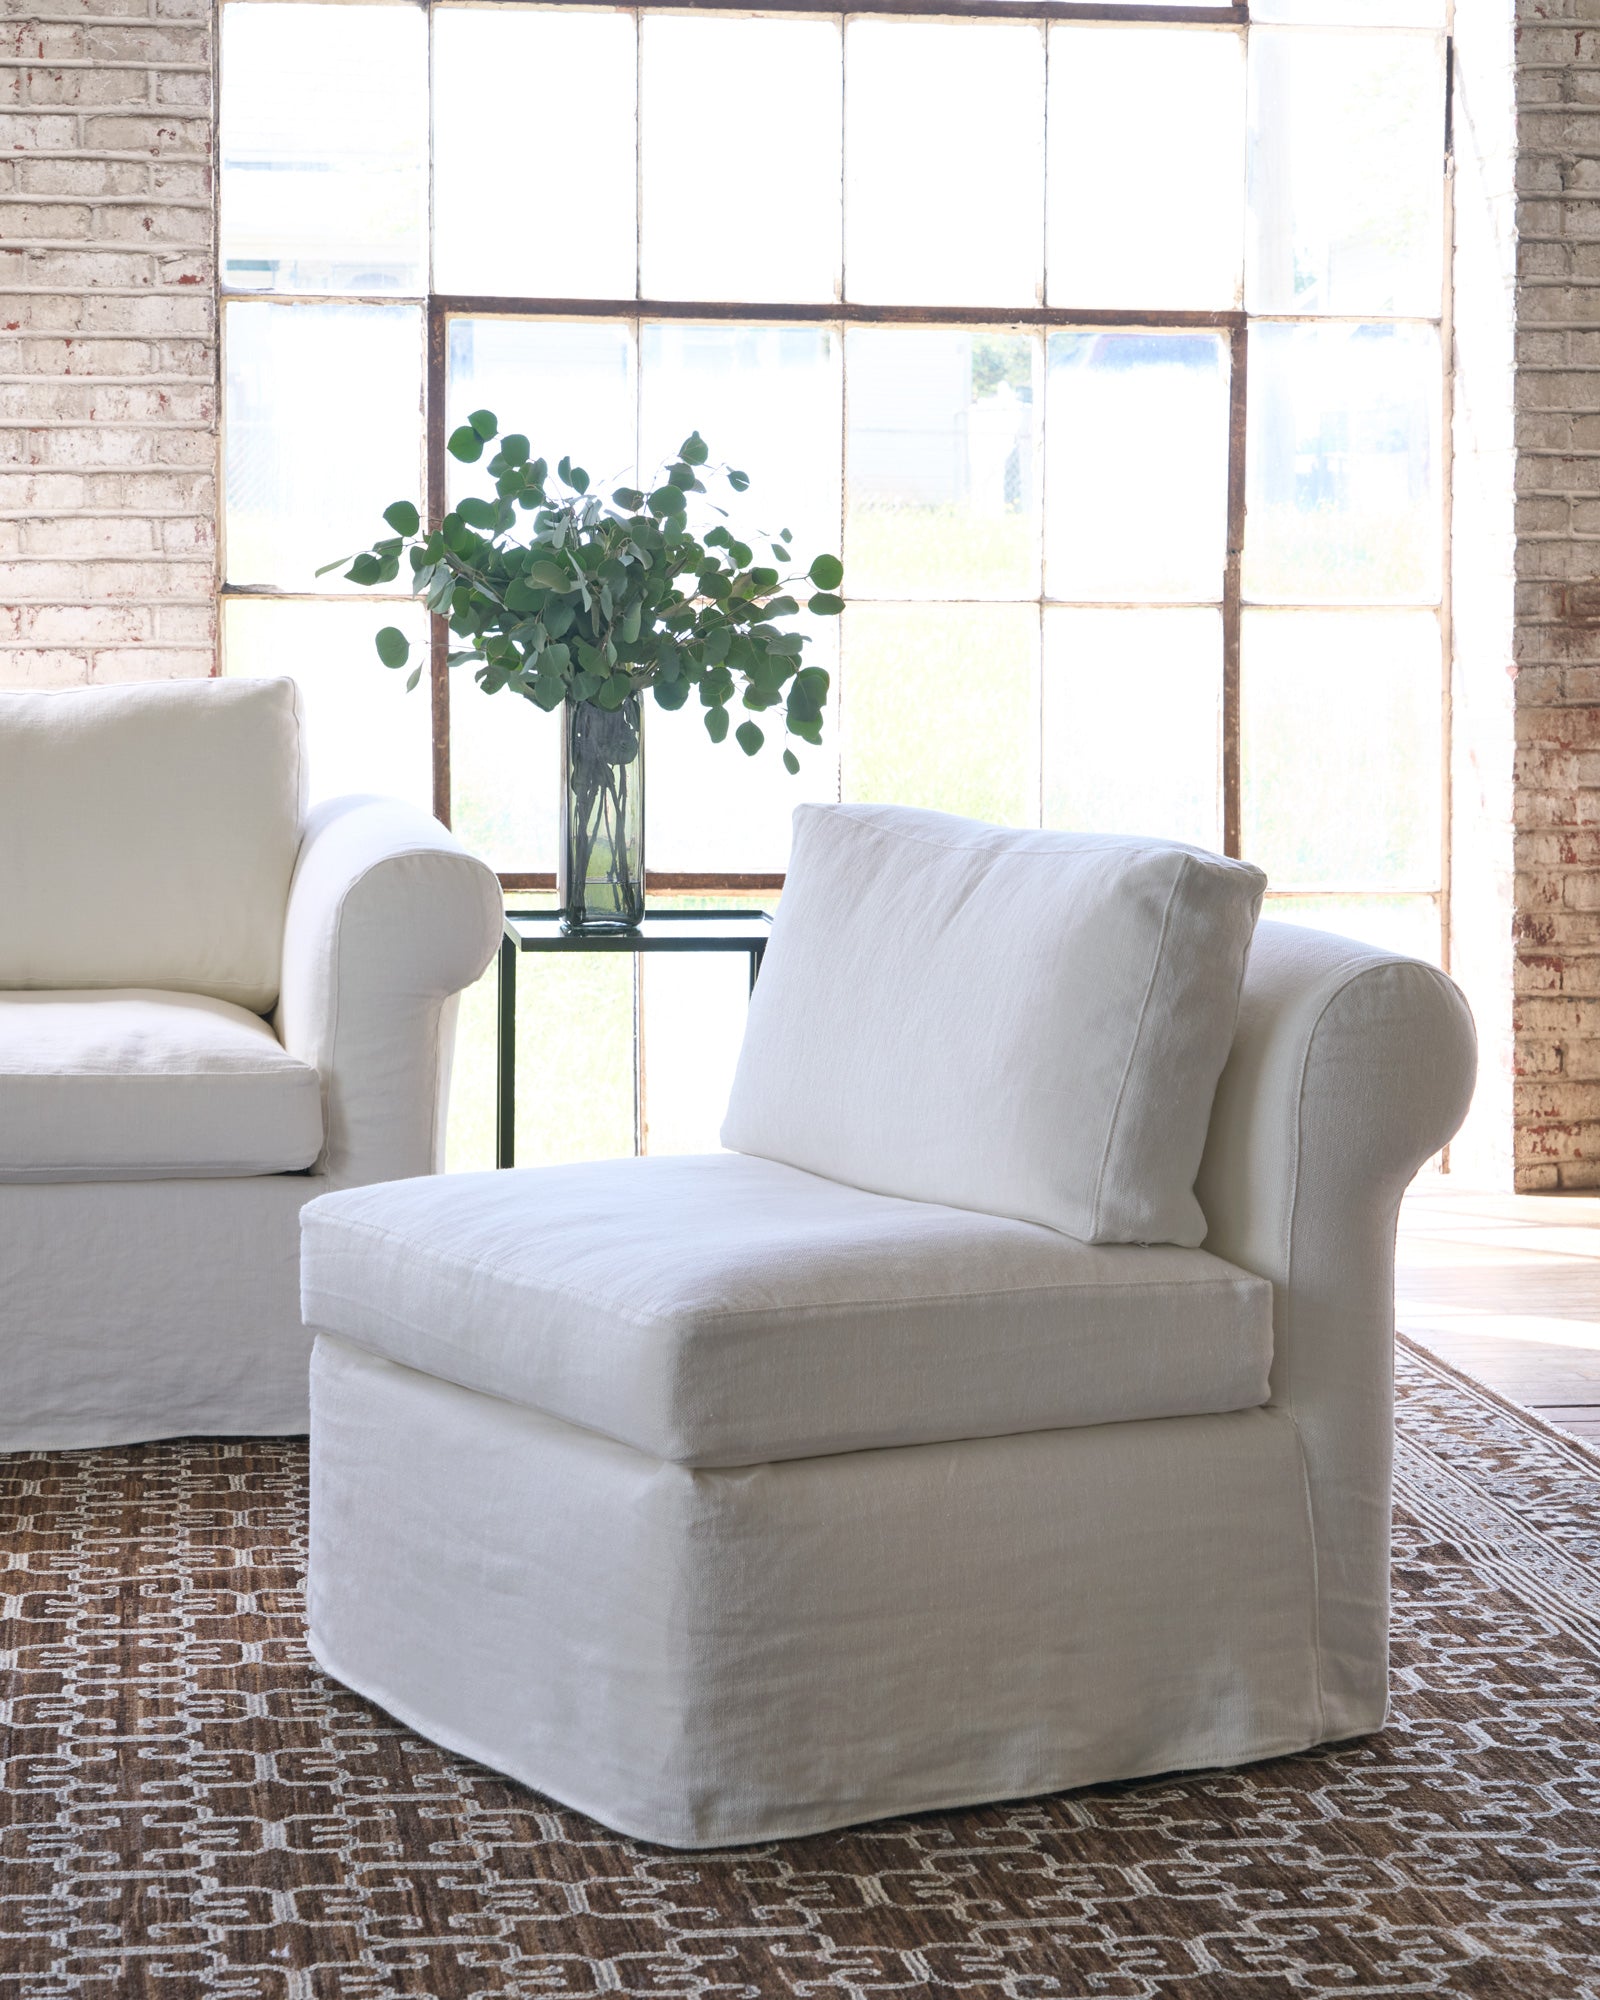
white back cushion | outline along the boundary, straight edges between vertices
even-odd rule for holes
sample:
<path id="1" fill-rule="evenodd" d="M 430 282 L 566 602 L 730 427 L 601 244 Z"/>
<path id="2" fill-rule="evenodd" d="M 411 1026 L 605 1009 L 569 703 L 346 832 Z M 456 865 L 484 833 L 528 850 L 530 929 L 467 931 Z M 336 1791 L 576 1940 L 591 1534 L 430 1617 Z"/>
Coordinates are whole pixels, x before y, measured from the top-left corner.
<path id="1" fill-rule="evenodd" d="M 1087 1242 L 1202 1243 L 1207 1225 L 1193 1192 L 1217 1082 L 1231 1046 L 1244 967 L 1266 877 L 1256 867 L 1174 844 L 1129 838 L 1004 829 L 905 807 L 798 807 L 790 871 L 750 1014 L 722 1136 L 724 1145 L 872 1190 L 1041 1222 Z"/>
<path id="2" fill-rule="evenodd" d="M 299 844 L 304 776 L 299 708 L 292 681 L 211 679 L 39 692 L 0 692 L 0 989 L 148 988 L 200 992 L 264 1014 L 277 996 L 288 886 Z"/>

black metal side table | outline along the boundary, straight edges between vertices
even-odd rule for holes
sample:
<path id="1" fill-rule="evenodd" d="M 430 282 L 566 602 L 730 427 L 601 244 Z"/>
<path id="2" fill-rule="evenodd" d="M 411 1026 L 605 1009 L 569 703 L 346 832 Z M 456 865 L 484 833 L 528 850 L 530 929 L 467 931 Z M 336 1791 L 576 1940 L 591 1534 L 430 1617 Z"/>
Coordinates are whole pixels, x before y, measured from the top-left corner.
<path id="1" fill-rule="evenodd" d="M 522 953 L 669 953 L 742 952 L 748 956 L 750 988 L 754 987 L 771 929 L 771 915 L 763 911 L 649 911 L 634 931 L 564 932 L 554 910 L 507 911 L 499 958 L 499 996 L 497 1064 L 497 1167 L 513 1166 L 516 1071 L 515 1032 L 518 957 Z"/>

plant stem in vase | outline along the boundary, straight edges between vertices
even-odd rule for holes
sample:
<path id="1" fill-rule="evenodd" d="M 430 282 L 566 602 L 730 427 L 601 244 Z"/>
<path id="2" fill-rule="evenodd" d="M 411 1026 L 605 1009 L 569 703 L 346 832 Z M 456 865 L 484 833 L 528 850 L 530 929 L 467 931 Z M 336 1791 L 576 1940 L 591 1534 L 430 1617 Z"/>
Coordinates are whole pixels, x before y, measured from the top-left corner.
<path id="1" fill-rule="evenodd" d="M 564 930 L 626 930 L 639 924 L 644 912 L 644 779 L 642 699 L 635 691 L 609 709 L 591 701 L 569 701 L 563 706 L 560 840 L 558 848 L 557 895 Z"/>

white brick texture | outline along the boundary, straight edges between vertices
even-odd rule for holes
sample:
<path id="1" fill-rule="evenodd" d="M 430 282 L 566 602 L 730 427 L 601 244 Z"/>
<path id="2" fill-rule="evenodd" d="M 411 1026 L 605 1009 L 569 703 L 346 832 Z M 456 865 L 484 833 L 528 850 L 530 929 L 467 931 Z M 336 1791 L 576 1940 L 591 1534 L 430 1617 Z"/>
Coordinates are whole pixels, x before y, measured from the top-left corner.
<path id="1" fill-rule="evenodd" d="M 214 671 L 218 397 L 212 174 L 213 0 L 0 0 L 0 684 L 43 686 L 207 673 Z"/>

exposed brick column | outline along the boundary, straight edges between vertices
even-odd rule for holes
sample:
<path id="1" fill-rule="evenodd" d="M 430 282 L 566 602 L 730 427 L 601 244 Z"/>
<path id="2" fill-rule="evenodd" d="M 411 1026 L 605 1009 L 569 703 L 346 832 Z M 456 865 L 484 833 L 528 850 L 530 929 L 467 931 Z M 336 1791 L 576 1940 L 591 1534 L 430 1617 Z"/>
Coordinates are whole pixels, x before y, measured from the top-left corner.
<path id="1" fill-rule="evenodd" d="M 1527 1190 L 1600 1186 L 1600 0 L 1520 0 L 1517 38 L 1518 210 L 1516 837 L 1516 943 L 1517 1187 Z"/>
<path id="2" fill-rule="evenodd" d="M 0 0 L 0 684 L 43 686 L 212 672 L 215 658 L 217 363 L 212 180 L 212 0 Z"/>

